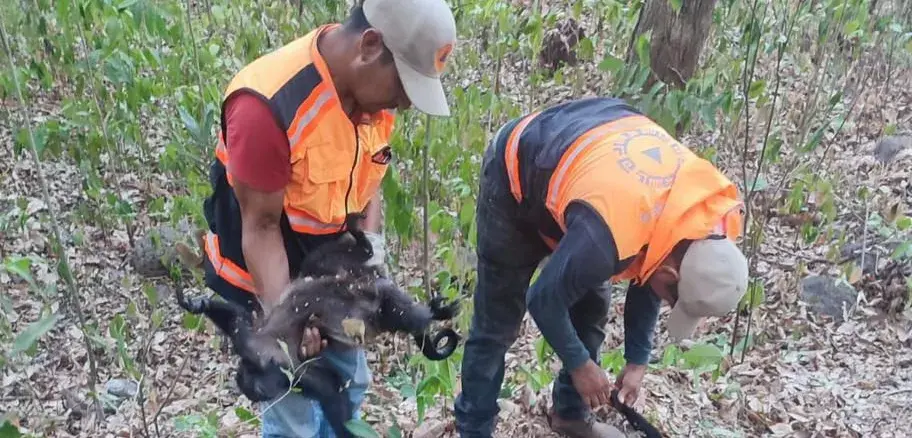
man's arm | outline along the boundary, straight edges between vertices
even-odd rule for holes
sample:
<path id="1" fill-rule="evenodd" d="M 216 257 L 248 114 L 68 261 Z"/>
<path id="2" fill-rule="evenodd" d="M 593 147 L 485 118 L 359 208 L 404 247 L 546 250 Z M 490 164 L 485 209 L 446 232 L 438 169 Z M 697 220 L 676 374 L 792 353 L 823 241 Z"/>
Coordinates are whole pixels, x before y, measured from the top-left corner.
<path id="1" fill-rule="evenodd" d="M 383 220 L 382 213 L 381 194 L 379 190 L 378 191 L 369 202 L 365 209 L 365 216 L 363 226 L 363 230 L 369 232 L 380 234 L 382 229 Z"/>
<path id="2" fill-rule="evenodd" d="M 566 368 L 571 371 L 590 361 L 590 356 L 571 323 L 569 309 L 588 292 L 599 287 L 614 274 L 618 263 L 613 237 L 601 218 L 587 204 L 573 203 L 568 207 L 566 216 L 567 230 L 547 264 L 543 268 L 538 279 L 531 287 L 527 296 L 527 308 L 545 338 L 554 349 Z"/>
<path id="3" fill-rule="evenodd" d="M 226 105 L 227 146 L 229 150 L 229 171 L 234 179 L 234 190 L 241 210 L 242 232 L 242 249 L 247 267 L 267 314 L 290 280 L 287 257 L 280 224 L 283 209 L 284 191 L 290 176 L 290 166 L 288 142 L 284 132 L 279 128 L 268 106 L 253 95 L 242 93 L 232 98 Z"/>
<path id="4" fill-rule="evenodd" d="M 632 284 L 627 289 L 624 312 L 625 342 L 624 354 L 627 364 L 643 365 L 647 364 L 652 350 L 654 333 L 660 309 L 661 301 L 647 285 L 639 286 Z"/>
<path id="5" fill-rule="evenodd" d="M 237 181 L 234 186 L 240 207 L 242 222 L 242 249 L 249 273 L 261 298 L 264 310 L 268 314 L 281 295 L 290 280 L 287 255 L 281 230 L 280 221 L 283 209 L 284 191 L 264 192 L 257 190 L 242 182 Z"/>

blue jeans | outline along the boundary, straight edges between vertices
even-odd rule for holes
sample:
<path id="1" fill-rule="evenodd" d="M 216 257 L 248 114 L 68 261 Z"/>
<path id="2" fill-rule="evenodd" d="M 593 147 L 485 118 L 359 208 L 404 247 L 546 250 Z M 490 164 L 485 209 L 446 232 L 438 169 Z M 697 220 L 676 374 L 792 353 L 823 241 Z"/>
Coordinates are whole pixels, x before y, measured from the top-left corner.
<path id="1" fill-rule="evenodd" d="M 465 344 L 462 368 L 462 391 L 457 397 L 454 407 L 457 432 L 463 437 L 492 437 L 499 408 L 497 402 L 505 371 L 505 354 L 518 337 L 525 311 L 525 294 L 535 270 L 549 251 L 534 229 L 523 217 L 516 202 L 510 193 L 502 157 L 502 136 L 499 132 L 495 140 L 485 153 L 476 210 L 477 238 L 477 283 L 473 299 L 474 311 L 470 332 Z M 604 340 L 610 302 L 610 286 L 607 282 L 603 288 L 591 291 L 570 309 L 570 318 L 575 329 L 594 361 L 598 362 L 599 349 Z M 554 411 L 560 417 L 569 420 L 586 418 L 591 413 L 573 386 L 568 370 L 562 369 L 557 377 L 553 393 Z"/>
<path id="2" fill-rule="evenodd" d="M 260 403 L 260 410 L 268 408 L 262 415 L 262 438 L 331 438 L 335 436 L 329 424 L 323 416 L 319 403 L 298 393 L 289 393 L 269 408 L 273 401 Z M 327 348 L 321 354 L 319 360 L 329 360 L 346 378 L 351 379 L 348 389 L 351 403 L 353 407 L 354 419 L 360 416 L 360 406 L 372 378 L 363 349 L 346 350 Z"/>

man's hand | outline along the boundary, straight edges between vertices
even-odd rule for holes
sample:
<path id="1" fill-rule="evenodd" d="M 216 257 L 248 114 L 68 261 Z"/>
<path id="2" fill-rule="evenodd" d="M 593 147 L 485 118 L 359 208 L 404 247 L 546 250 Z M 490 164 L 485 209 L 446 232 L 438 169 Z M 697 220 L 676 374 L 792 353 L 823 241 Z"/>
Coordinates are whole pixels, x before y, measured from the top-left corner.
<path id="1" fill-rule="evenodd" d="M 300 348 L 300 357 L 304 360 L 317 356 L 327 345 L 327 340 L 321 339 L 320 334 L 318 329 L 313 327 L 304 328 L 304 331 Z"/>
<path id="2" fill-rule="evenodd" d="M 572 382 L 574 387 L 588 406 L 593 409 L 601 405 L 605 405 L 610 404 L 610 393 L 613 388 L 604 371 L 591 359 L 570 373 Z"/>
<path id="3" fill-rule="evenodd" d="M 616 385 L 621 388 L 618 393 L 618 398 L 620 402 L 628 406 L 632 406 L 638 399 L 638 394 L 646 371 L 647 365 L 627 364 L 617 378 Z"/>

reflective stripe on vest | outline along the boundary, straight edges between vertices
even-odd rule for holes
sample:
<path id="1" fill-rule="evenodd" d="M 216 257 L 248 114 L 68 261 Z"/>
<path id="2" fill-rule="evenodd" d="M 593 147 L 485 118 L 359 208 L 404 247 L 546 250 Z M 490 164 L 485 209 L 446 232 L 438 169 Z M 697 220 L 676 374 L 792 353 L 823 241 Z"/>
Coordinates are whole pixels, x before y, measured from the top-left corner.
<path id="1" fill-rule="evenodd" d="M 305 234 L 318 235 L 322 235 L 336 233 L 345 230 L 344 223 L 323 223 L 313 218 L 305 212 L 298 210 L 286 205 L 285 212 L 288 218 L 290 227 L 296 232 Z"/>
<path id="2" fill-rule="evenodd" d="M 330 85 L 326 82 L 322 82 L 317 87 L 298 109 L 298 111 L 289 126 L 287 133 L 292 156 L 305 144 L 302 140 L 314 131 L 318 125 L 319 116 L 325 114 L 332 106 L 326 104 L 333 96 L 334 92 Z"/>
<path id="3" fill-rule="evenodd" d="M 558 195 L 566 182 L 566 176 L 569 170 L 573 168 L 576 161 L 588 147 L 605 137 L 629 130 L 651 125 L 651 121 L 644 116 L 629 116 L 603 124 L 587 132 L 574 141 L 564 153 L 550 179 L 546 199 L 546 206 L 562 229 L 566 228 L 563 215 L 558 212 Z"/>
<path id="4" fill-rule="evenodd" d="M 540 112 L 534 112 L 521 120 L 514 128 L 511 132 L 508 138 L 505 154 L 505 160 L 511 192 L 518 203 L 521 202 L 523 197 L 521 187 L 521 183 L 519 177 L 519 161 L 518 156 L 519 140 L 525 128 Z"/>
<path id="5" fill-rule="evenodd" d="M 575 140 L 563 154 L 550 180 L 546 202 L 547 207 L 561 227 L 565 227 L 561 214 L 555 212 L 558 190 L 564 182 L 564 178 L 567 172 L 573 165 L 575 160 L 585 148 L 600 138 L 630 129 L 646 126 L 652 123 L 646 116 L 630 116 L 600 125 L 588 131 Z M 511 191 L 518 203 L 523 197 L 520 179 L 518 151 L 520 137 L 527 126 L 540 112 L 535 112 L 523 118 L 510 133 L 505 151 L 505 162 Z"/>
<path id="6" fill-rule="evenodd" d="M 205 245 L 205 251 L 210 262 L 218 276 L 234 286 L 251 293 L 256 293 L 256 289 L 249 273 L 227 258 L 223 257 L 220 252 L 218 236 L 209 231 L 206 236 Z"/>

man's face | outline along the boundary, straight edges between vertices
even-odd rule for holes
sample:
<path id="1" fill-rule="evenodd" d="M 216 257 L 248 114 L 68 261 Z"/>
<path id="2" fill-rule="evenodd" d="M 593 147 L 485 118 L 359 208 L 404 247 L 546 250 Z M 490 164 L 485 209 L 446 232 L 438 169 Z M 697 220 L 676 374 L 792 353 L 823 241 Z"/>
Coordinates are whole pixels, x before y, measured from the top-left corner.
<path id="1" fill-rule="evenodd" d="M 367 113 L 372 113 L 385 109 L 394 109 L 401 111 L 409 108 L 411 103 L 404 89 L 394 62 L 391 56 L 383 45 L 381 34 L 374 29 L 368 29 L 362 33 L 359 42 L 359 55 L 355 61 L 354 70 L 356 79 L 352 91 L 360 111 Z"/>
<path id="2" fill-rule="evenodd" d="M 658 267 L 654 273 L 650 277 L 647 281 L 647 283 L 653 291 L 659 298 L 668 303 L 673 308 L 678 299 L 678 284 L 680 279 L 677 266 L 674 266 L 672 261 L 668 260 Z"/>

